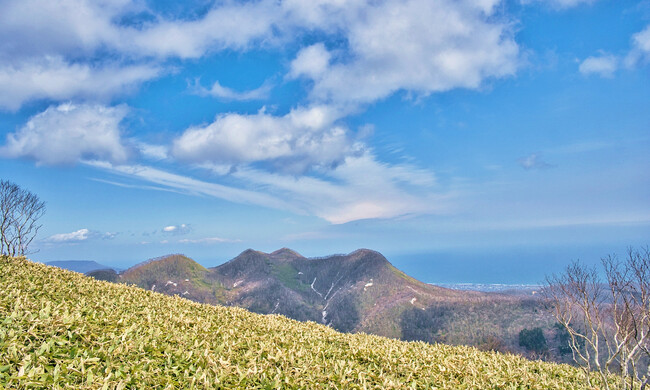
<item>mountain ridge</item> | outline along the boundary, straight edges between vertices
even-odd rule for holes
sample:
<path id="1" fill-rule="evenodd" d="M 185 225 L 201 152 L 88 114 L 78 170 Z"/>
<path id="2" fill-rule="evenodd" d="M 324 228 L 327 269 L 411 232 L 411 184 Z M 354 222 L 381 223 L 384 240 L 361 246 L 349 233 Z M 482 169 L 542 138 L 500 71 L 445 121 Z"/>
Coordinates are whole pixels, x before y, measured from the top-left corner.
<path id="1" fill-rule="evenodd" d="M 99 263 L 95 261 L 89 260 L 56 260 L 45 262 L 44 264 L 77 272 L 82 273 L 86 273 L 95 271 L 100 270 L 117 270 L 116 268 Z"/>
<path id="2" fill-rule="evenodd" d="M 282 314 L 298 320 L 320 322 L 341 331 L 352 332 L 367 331 L 397 338 L 402 336 L 396 324 L 386 318 L 395 318 L 406 309 L 417 308 L 423 310 L 436 301 L 467 301 L 484 299 L 484 293 L 460 292 L 427 284 L 410 277 L 395 267 L 379 252 L 364 248 L 345 254 L 308 258 L 289 248 L 282 248 L 269 253 L 247 248 L 234 258 L 216 267 L 205 268 L 188 257 L 178 254 L 163 256 L 138 264 L 120 274 L 121 280 L 141 287 L 206 303 L 243 307 L 260 314 Z"/>
<path id="3" fill-rule="evenodd" d="M 379 252 L 368 249 L 359 249 L 346 254 L 307 258 L 287 247 L 269 253 L 248 249 L 223 264 L 206 268 L 186 256 L 178 254 L 163 256 L 139 264 L 114 276 L 96 275 L 99 279 L 135 285 L 145 289 L 209 304 L 240 307 L 259 314 L 280 314 L 299 321 L 311 321 L 326 325 L 343 332 L 373 334 L 397 339 L 470 345 L 481 348 L 514 352 L 533 357 L 518 344 L 518 334 L 522 329 L 539 326 L 546 332 L 550 345 L 555 342 L 554 319 L 544 309 L 540 299 L 502 294 L 454 290 L 421 282 L 396 268 Z M 556 361 L 567 361 L 568 357 L 558 356 Z"/>

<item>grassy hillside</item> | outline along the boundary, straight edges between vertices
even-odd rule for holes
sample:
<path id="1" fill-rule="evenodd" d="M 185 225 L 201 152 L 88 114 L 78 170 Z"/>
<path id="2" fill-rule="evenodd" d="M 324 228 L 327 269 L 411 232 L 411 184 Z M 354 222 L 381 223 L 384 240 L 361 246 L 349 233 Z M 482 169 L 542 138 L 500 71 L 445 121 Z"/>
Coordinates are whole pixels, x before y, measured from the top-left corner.
<path id="1" fill-rule="evenodd" d="M 528 361 L 512 355 L 480 352 L 473 348 L 400 341 L 362 334 L 344 334 L 314 323 L 302 323 L 277 315 L 263 316 L 238 308 L 206 305 L 129 286 L 98 281 L 79 274 L 19 259 L 1 257 L 0 262 L 0 387 L 35 388 L 116 389 L 133 388 L 260 388 L 303 388 L 308 389 L 341 388 L 536 389 L 584 389 L 583 374 L 571 366 Z"/>

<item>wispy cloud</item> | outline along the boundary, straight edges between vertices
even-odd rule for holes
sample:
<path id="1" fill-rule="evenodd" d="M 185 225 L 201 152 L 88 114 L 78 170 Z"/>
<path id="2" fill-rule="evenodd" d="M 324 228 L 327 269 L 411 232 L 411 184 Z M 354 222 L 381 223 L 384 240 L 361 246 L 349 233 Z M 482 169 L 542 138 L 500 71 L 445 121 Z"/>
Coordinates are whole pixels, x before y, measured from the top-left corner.
<path id="1" fill-rule="evenodd" d="M 243 167 L 224 177 L 229 185 L 208 182 L 146 166 L 113 165 L 105 162 L 89 161 L 85 164 L 124 176 L 145 181 L 184 192 L 190 195 L 208 196 L 238 203 L 251 204 L 319 217 L 336 224 L 371 218 L 389 218 L 411 214 L 415 215 L 442 212 L 448 208 L 453 196 L 449 194 L 438 194 L 434 191 L 436 180 L 432 172 L 409 165 L 391 165 L 378 162 L 372 154 L 366 152 L 363 156 L 349 157 L 333 170 L 322 170 L 319 177 L 311 176 L 298 176 Z"/>
<path id="2" fill-rule="evenodd" d="M 246 190 L 231 187 L 219 184 L 202 181 L 197 179 L 172 173 L 148 166 L 142 165 L 114 165 L 108 162 L 96 161 L 84 161 L 84 164 L 98 168 L 127 177 L 141 180 L 179 191 L 187 194 L 213 197 L 237 203 L 260 205 L 267 207 L 288 210 L 294 209 L 288 203 L 274 198 L 268 195 Z"/>
<path id="3" fill-rule="evenodd" d="M 533 153 L 526 157 L 523 157 L 518 160 L 518 164 L 523 168 L 527 170 L 540 169 L 545 169 L 554 167 L 554 165 L 547 163 L 543 158 L 541 154 L 537 153 Z"/>
<path id="4" fill-rule="evenodd" d="M 205 237 L 207 238 L 191 239 L 183 239 L 178 241 L 179 243 L 200 244 L 206 244 L 227 243 L 232 243 L 241 242 L 241 240 L 237 239 L 232 239 L 217 237 Z"/>
<path id="5" fill-rule="evenodd" d="M 521 0 L 521 4 L 527 4 L 539 2 L 542 2 L 555 9 L 562 10 L 572 8 L 581 5 L 586 4 L 590 4 L 594 3 L 599 0 Z"/>
<path id="6" fill-rule="evenodd" d="M 244 101 L 255 100 L 259 100 L 267 98 L 273 86 L 268 82 L 253 90 L 241 91 L 237 91 L 227 87 L 222 86 L 217 80 L 209 89 L 198 84 L 191 88 L 191 91 L 196 94 L 202 96 L 210 96 L 226 100 Z"/>
<path id="7" fill-rule="evenodd" d="M 598 151 L 609 148 L 615 146 L 615 143 L 611 142 L 595 140 L 585 140 L 585 141 L 574 143 L 562 145 L 545 150 L 549 154 L 571 154 L 591 152 Z"/>
<path id="8" fill-rule="evenodd" d="M 169 156 L 169 151 L 167 146 L 163 145 L 156 145 L 143 142 L 136 139 L 132 139 L 131 141 L 135 146 L 143 157 L 148 160 L 157 161 L 167 159 Z"/>

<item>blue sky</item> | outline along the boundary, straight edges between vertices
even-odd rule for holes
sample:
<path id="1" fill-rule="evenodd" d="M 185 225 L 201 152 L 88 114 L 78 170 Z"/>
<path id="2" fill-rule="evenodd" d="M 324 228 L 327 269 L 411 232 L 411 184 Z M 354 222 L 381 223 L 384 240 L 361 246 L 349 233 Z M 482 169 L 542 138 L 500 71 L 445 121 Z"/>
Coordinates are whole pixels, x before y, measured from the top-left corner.
<path id="1" fill-rule="evenodd" d="M 83 1 L 1 0 L 0 9 L 0 176 L 40 195 L 49 208 L 30 257 L 37 260 L 88 259 L 122 267 L 168 253 L 184 253 L 207 265 L 217 265 L 247 248 L 269 251 L 287 246 L 309 256 L 343 253 L 362 247 L 379 250 L 399 267 L 428 282 L 535 282 L 578 257 L 590 263 L 607 254 L 650 243 L 650 0 L 443 0 L 189 1 L 185 2 L 122 0 Z"/>

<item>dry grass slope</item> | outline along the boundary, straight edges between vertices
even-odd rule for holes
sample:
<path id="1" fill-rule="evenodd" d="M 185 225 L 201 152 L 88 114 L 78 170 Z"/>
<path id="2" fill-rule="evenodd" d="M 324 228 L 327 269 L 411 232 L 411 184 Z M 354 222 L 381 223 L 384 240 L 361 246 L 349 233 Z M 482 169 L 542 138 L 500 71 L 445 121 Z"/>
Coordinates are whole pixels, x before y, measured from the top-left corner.
<path id="1" fill-rule="evenodd" d="M 528 361 L 512 355 L 480 352 L 473 348 L 400 341 L 362 334 L 344 334 L 314 323 L 302 323 L 279 316 L 257 315 L 238 308 L 205 305 L 128 286 L 103 282 L 75 273 L 19 259 L 3 257 L 0 261 L 0 388 L 139 389 L 196 388 L 204 389 L 239 388 L 367 389 L 416 388 L 461 389 L 583 389 L 585 381 L 579 371 L 570 366 Z"/>

